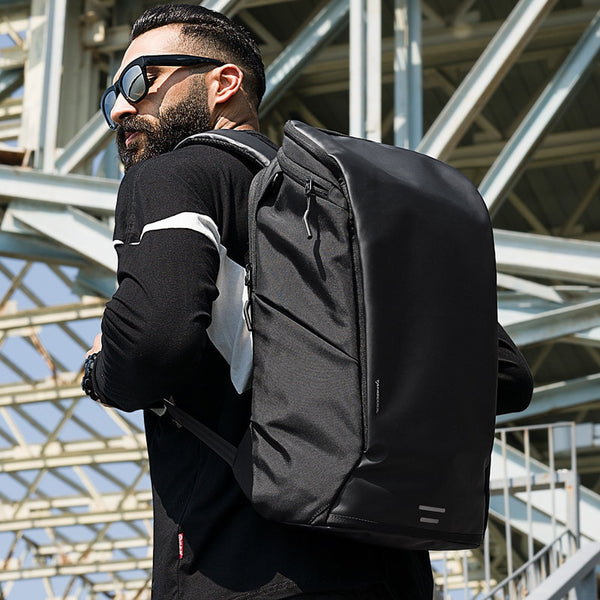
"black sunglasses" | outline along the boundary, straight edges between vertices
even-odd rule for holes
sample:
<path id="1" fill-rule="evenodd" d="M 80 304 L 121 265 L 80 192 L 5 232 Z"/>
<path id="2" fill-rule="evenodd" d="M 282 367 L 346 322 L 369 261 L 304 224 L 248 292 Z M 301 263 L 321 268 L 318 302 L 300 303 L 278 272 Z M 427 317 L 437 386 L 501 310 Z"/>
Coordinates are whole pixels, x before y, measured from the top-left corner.
<path id="1" fill-rule="evenodd" d="M 129 103 L 136 103 L 142 100 L 148 93 L 151 83 L 148 79 L 146 71 L 146 66 L 194 66 L 208 64 L 216 66 L 221 66 L 225 64 L 221 61 L 211 58 L 188 55 L 171 54 L 173 55 L 154 55 L 140 56 L 128 64 L 123 70 L 117 82 L 108 88 L 103 94 L 100 105 L 103 114 L 110 128 L 115 130 L 118 125 L 110 116 L 120 92 Z"/>

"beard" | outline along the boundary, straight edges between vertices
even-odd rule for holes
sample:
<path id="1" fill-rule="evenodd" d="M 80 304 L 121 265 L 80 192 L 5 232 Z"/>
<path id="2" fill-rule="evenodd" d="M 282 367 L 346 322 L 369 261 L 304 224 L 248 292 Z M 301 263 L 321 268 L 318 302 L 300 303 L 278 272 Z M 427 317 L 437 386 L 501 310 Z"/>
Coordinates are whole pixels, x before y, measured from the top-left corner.
<path id="1" fill-rule="evenodd" d="M 144 115 L 134 115 L 124 118 L 118 128 L 116 134 L 118 153 L 126 171 L 132 166 L 145 160 L 171 151 L 181 141 L 190 135 L 211 129 L 210 118 L 206 87 L 203 83 L 198 83 L 192 86 L 189 94 L 180 102 L 158 111 L 158 124 L 149 123 Z M 127 146 L 126 141 L 127 132 L 137 132 L 141 134 Z"/>

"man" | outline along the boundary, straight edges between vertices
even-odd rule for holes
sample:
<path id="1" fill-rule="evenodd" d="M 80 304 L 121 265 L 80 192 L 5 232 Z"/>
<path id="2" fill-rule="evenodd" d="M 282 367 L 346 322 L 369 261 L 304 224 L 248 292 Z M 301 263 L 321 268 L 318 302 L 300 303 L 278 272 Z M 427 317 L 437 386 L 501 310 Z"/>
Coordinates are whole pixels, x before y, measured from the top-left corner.
<path id="1" fill-rule="evenodd" d="M 235 444 L 239 442 L 249 421 L 249 393 L 238 394 L 231 381 L 229 366 L 210 340 L 209 334 L 223 253 L 238 265 L 245 265 L 248 241 L 246 199 L 252 173 L 245 164 L 219 148 L 193 145 L 174 150 L 177 143 L 192 133 L 219 128 L 239 129 L 258 136 L 258 106 L 264 90 L 264 69 L 256 46 L 245 32 L 220 14 L 193 5 L 167 5 L 147 10 L 133 26 L 131 40 L 114 83 L 103 96 L 102 107 L 109 125 L 116 130 L 119 153 L 126 170 L 117 201 L 114 238 L 118 257 L 118 290 L 108 304 L 102 321 L 102 330 L 88 356 L 83 386 L 92 398 L 125 411 L 144 409 L 155 514 L 153 598 L 159 600 L 281 599 L 286 598 L 431 600 L 433 589 L 428 553 L 372 547 L 265 521 L 253 510 L 224 462 L 187 431 L 159 412 L 164 398 L 172 397 L 179 406 Z M 518 361 L 508 350 L 507 359 L 519 371 Z"/>
<path id="2" fill-rule="evenodd" d="M 226 363 L 207 336 L 213 302 L 218 296 L 216 284 L 220 260 L 211 231 L 215 230 L 230 259 L 243 266 L 247 249 L 247 191 L 253 174 L 244 164 L 226 152 L 213 147 L 191 146 L 172 151 L 176 144 L 190 134 L 210 129 L 235 128 L 258 136 L 258 104 L 264 91 L 264 73 L 258 50 L 247 35 L 223 16 L 197 6 L 173 5 L 151 8 L 135 22 L 130 42 L 114 84 L 103 96 L 103 108 L 110 126 L 116 129 L 118 148 L 126 173 L 119 190 L 114 238 L 118 257 L 118 290 L 107 305 L 101 330 L 88 359 L 88 392 L 101 402 L 127 411 L 160 408 L 162 399 L 173 396 L 177 404 L 236 444 L 240 440 L 249 420 L 249 395 L 235 393 Z M 432 598 L 431 573 L 427 553 L 377 549 L 263 521 L 245 499 L 226 464 L 186 430 L 178 427 L 169 417 L 144 410 L 155 511 L 153 596 L 156 600 L 254 598 L 276 599 L 299 596 L 306 598 Z"/>

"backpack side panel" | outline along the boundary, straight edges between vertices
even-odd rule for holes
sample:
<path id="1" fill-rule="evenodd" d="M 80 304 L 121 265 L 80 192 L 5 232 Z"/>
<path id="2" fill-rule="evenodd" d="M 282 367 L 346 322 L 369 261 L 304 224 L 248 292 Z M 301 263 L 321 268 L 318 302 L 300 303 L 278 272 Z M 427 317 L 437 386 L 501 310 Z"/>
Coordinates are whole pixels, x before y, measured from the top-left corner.
<path id="1" fill-rule="evenodd" d="M 252 501 L 257 510 L 267 518 L 294 523 L 324 523 L 331 502 L 360 458 L 363 438 L 357 322 L 354 295 L 354 267 L 352 254 L 348 252 L 351 236 L 350 215 L 346 201 L 327 171 L 290 140 L 285 139 L 276 164 L 258 177 L 251 193 L 250 225 L 252 276 L 252 314 L 254 345 L 254 365 L 251 431 L 253 463 Z"/>

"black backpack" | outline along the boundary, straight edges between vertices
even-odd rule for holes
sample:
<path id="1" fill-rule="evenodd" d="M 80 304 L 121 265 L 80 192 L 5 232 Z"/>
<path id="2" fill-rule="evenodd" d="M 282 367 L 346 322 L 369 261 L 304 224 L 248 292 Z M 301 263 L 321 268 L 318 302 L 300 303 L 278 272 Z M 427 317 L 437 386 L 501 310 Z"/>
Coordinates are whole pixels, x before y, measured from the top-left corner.
<path id="1" fill-rule="evenodd" d="M 486 207 L 475 187 L 454 168 L 415 152 L 317 129 L 292 120 L 285 125 L 283 142 L 275 158 L 273 149 L 256 136 L 237 131 L 221 130 L 196 135 L 184 142 L 218 145 L 260 168 L 252 183 L 249 201 L 250 264 L 248 275 L 254 354 L 252 413 L 249 429 L 238 449 L 170 403 L 167 407 L 172 417 L 195 433 L 231 464 L 240 485 L 259 513 L 268 519 L 334 532 L 365 542 L 414 549 L 455 549 L 475 547 L 481 544 L 487 519 L 490 455 L 493 442 L 496 404 L 497 356 L 496 274 L 492 231 Z"/>

